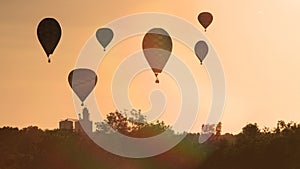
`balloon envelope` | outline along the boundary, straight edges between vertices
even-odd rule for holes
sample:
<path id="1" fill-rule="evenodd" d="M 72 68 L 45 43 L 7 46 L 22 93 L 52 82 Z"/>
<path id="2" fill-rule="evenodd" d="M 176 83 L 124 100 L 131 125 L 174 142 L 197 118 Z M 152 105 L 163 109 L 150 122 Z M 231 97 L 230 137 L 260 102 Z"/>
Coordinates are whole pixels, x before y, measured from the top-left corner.
<path id="1" fill-rule="evenodd" d="M 68 81 L 71 87 L 77 96 L 78 96 L 82 103 L 82 107 L 83 105 L 83 103 L 87 97 L 91 92 L 94 88 L 97 82 L 97 76 L 95 72 L 89 69 L 81 68 L 73 70 L 69 73 L 68 80 Z"/>
<path id="2" fill-rule="evenodd" d="M 37 29 L 37 33 L 38 39 L 47 55 L 48 59 L 48 62 L 50 62 L 50 58 L 49 57 L 51 53 L 52 55 L 61 37 L 61 28 L 58 22 L 53 18 L 44 18 L 39 24 Z"/>
<path id="3" fill-rule="evenodd" d="M 213 15 L 211 13 L 207 12 L 203 12 L 198 15 L 198 20 L 203 27 L 205 28 L 205 32 L 207 28 L 212 22 L 213 20 Z"/>
<path id="4" fill-rule="evenodd" d="M 101 28 L 97 30 L 96 33 L 96 37 L 98 41 L 102 46 L 104 49 L 105 52 L 105 49 L 107 46 L 111 41 L 114 35 L 112 30 L 109 28 Z"/>
<path id="5" fill-rule="evenodd" d="M 195 50 L 196 56 L 197 56 L 201 63 L 202 65 L 203 60 L 204 60 L 208 53 L 208 46 L 205 41 L 198 41 L 195 46 L 194 48 L 194 52 Z"/>
<path id="6" fill-rule="evenodd" d="M 158 73 L 161 73 L 169 58 L 171 54 L 172 50 L 172 40 L 170 36 L 164 29 L 160 28 L 154 28 L 150 30 L 149 30 L 144 37 L 143 40 L 142 46 L 145 57 L 156 77 L 157 77 Z M 155 83 L 159 83 L 158 78 Z"/>

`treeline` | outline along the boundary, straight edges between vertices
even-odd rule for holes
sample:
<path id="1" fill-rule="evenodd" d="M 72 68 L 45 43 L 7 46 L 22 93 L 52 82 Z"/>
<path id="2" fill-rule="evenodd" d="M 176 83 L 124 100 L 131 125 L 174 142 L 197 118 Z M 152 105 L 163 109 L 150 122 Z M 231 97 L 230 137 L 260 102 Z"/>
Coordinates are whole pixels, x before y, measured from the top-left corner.
<path id="1" fill-rule="evenodd" d="M 254 124 L 249 124 L 242 128 L 242 132 L 234 136 L 232 142 L 224 136 L 219 141 L 206 143 L 211 146 L 213 152 L 204 162 L 199 168 L 212 169 L 284 169 L 300 169 L 300 125 L 293 122 L 286 123 L 283 121 L 278 121 L 277 125 L 274 129 L 264 128 L 260 130 L 255 122 Z"/>
<path id="2" fill-rule="evenodd" d="M 242 128 L 242 132 L 236 135 L 227 134 L 221 135 L 213 134 L 206 142 L 199 144 L 198 139 L 201 134 L 195 134 L 189 133 L 180 143 L 170 150 L 157 156 L 140 159 L 136 159 L 126 158 L 114 155 L 102 149 L 86 136 L 82 134 L 70 131 L 58 130 L 42 130 L 35 126 L 31 126 L 26 128 L 21 129 L 9 127 L 4 127 L 0 128 L 0 169 L 106 169 L 151 169 L 155 168 L 162 169 L 244 169 L 300 169 L 300 125 L 292 122 L 286 123 L 280 120 L 274 129 L 259 129 L 257 124 L 249 124 Z M 143 131 L 149 131 L 153 130 L 152 134 L 170 128 L 161 122 L 152 124 L 147 124 Z M 128 125 L 130 130 L 135 131 L 135 135 L 141 138 L 141 133 L 137 134 L 138 128 L 132 129 L 132 125 Z M 98 132 L 101 132 L 101 124 L 99 123 Z M 115 116 L 110 114 L 112 118 L 119 119 Z M 124 126 L 120 131 L 125 132 Z M 116 122 L 114 125 L 119 126 Z"/>

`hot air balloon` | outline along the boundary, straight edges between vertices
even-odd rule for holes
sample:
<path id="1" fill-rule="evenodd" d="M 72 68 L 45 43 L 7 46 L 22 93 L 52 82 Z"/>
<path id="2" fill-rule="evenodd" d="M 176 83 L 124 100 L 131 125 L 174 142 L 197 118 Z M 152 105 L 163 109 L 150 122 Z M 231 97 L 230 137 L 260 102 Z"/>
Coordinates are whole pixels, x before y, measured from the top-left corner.
<path id="1" fill-rule="evenodd" d="M 96 33 L 96 37 L 98 41 L 102 46 L 105 52 L 106 49 L 105 49 L 107 46 L 111 41 L 114 35 L 112 30 L 109 28 L 101 28 L 97 30 Z"/>
<path id="2" fill-rule="evenodd" d="M 200 61 L 201 65 L 202 65 L 203 60 L 204 60 L 208 53 L 208 46 L 205 41 L 198 41 L 195 46 L 194 49 L 196 55 Z"/>
<path id="3" fill-rule="evenodd" d="M 77 96 L 78 96 L 82 103 L 81 106 L 82 106 L 85 104 L 83 103 L 87 97 L 91 92 L 94 88 L 97 82 L 97 76 L 95 72 L 89 69 L 83 68 L 77 68 L 79 69 L 75 69 L 70 72 L 68 77 L 68 81 L 71 87 Z"/>
<path id="4" fill-rule="evenodd" d="M 147 32 L 143 39 L 142 48 L 143 48 L 143 52 L 145 57 L 156 77 L 156 83 L 159 83 L 158 77 L 158 73 L 161 73 L 169 58 L 171 54 L 172 50 L 172 40 L 168 33 L 163 29 L 161 28 L 153 28 Z"/>
<path id="5" fill-rule="evenodd" d="M 47 55 L 48 59 L 48 63 L 52 62 L 51 61 L 50 58 L 50 54 L 53 54 L 53 52 L 55 49 L 61 37 L 61 28 L 58 22 L 53 18 L 44 18 L 39 24 L 37 28 L 37 33 L 38 39 Z"/>
<path id="6" fill-rule="evenodd" d="M 198 20 L 203 27 L 204 27 L 204 28 L 206 32 L 207 27 L 212 23 L 213 19 L 213 15 L 211 13 L 207 12 L 201 12 L 198 16 Z"/>

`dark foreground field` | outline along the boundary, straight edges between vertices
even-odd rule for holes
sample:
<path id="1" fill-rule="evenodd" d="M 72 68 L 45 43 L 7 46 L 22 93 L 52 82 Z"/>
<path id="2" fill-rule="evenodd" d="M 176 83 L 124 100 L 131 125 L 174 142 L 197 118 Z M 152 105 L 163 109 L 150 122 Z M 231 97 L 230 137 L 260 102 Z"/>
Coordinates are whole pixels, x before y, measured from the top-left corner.
<path id="1" fill-rule="evenodd" d="M 177 146 L 161 155 L 142 159 L 133 159 L 120 157 L 105 151 L 97 146 L 87 137 L 82 134 L 70 131 L 57 130 L 42 130 L 37 127 L 29 127 L 21 129 L 8 127 L 4 127 L 0 128 L 0 169 L 99 169 L 116 169 L 120 168 L 129 169 L 151 169 L 155 168 L 162 169 L 192 169 L 196 168 L 201 169 L 300 169 L 300 125 L 293 123 L 286 123 L 279 121 L 277 126 L 273 129 L 259 129 L 256 124 L 249 124 L 244 127 L 241 133 L 236 135 L 226 134 L 218 136 L 214 134 L 209 140 L 202 144 L 198 143 L 199 134 L 189 134 Z"/>

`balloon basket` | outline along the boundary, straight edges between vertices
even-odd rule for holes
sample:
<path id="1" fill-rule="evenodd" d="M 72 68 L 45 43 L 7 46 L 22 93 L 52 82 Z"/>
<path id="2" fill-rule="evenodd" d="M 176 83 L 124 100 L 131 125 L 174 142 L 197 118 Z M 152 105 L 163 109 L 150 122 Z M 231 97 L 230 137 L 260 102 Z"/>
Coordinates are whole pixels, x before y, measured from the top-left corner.
<path id="1" fill-rule="evenodd" d="M 158 74 L 159 73 L 155 73 L 155 77 L 156 77 L 155 83 L 159 83 Z"/>

